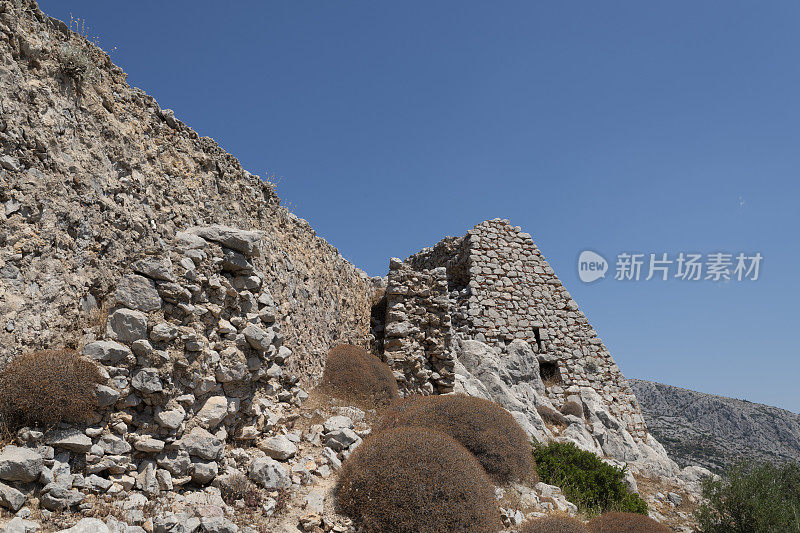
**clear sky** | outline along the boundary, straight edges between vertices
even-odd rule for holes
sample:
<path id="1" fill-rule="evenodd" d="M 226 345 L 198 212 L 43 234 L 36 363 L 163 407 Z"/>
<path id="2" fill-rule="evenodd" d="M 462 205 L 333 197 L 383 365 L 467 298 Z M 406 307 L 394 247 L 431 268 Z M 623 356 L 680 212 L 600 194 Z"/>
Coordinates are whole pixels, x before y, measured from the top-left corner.
<path id="1" fill-rule="evenodd" d="M 208 2 L 204 1 L 132 2 L 41 0 L 41 7 L 52 16 L 85 18 L 88 31 L 129 75 L 129 83 L 142 88 L 203 135 L 213 137 L 251 172 L 279 176 L 278 194 L 351 261 L 374 276 L 386 274 L 389 256 L 404 257 L 449 235 L 459 235 L 485 218 L 507 218 L 530 233 L 628 376 L 800 410 L 799 304 L 800 226 L 800 3 L 795 1 L 545 2 L 404 1 Z M 764 257 L 758 281 L 614 281 L 613 270 L 618 252 L 760 252 Z M 586 285 L 577 278 L 577 256 L 584 248 L 600 252 L 612 265 L 607 278 Z"/>

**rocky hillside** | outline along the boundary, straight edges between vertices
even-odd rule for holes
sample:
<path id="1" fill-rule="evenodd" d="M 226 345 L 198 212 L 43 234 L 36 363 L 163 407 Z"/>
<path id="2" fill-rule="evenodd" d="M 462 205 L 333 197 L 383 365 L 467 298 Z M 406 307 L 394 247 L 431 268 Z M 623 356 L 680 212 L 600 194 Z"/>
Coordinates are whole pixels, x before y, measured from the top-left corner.
<path id="1" fill-rule="evenodd" d="M 663 384 L 640 380 L 629 379 L 643 411 L 648 427 L 668 451 L 671 457 L 682 466 L 699 465 L 715 471 L 742 459 L 777 462 L 800 460 L 800 415 L 792 412 L 766 405 L 693 391 Z"/>

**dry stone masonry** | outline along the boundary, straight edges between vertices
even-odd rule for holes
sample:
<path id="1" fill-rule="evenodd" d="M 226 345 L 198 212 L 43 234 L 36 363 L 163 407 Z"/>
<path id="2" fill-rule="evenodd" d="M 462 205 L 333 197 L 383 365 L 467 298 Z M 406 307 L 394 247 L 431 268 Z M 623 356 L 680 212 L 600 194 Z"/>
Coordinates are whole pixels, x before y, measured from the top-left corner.
<path id="1" fill-rule="evenodd" d="M 388 277 L 387 304 L 383 344 L 385 359 L 395 370 L 406 391 L 447 392 L 453 389 L 453 370 L 458 349 L 451 343 L 454 338 L 476 340 L 503 351 L 514 340 L 526 342 L 536 355 L 548 397 L 556 404 L 563 404 L 571 394 L 578 394 L 582 388 L 589 387 L 598 393 L 611 412 L 637 440 L 647 440 L 646 428 L 635 396 L 604 345 L 529 235 L 505 220 L 496 219 L 480 223 L 460 238 L 448 237 L 431 248 L 427 248 L 403 261 L 392 260 Z"/>

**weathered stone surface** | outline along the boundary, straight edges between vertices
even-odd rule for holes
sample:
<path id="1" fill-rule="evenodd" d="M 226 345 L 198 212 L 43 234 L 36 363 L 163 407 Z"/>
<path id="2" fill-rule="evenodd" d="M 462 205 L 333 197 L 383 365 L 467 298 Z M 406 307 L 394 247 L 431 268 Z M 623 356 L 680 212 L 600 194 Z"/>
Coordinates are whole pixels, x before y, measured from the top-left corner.
<path id="1" fill-rule="evenodd" d="M 131 265 L 131 269 L 137 273 L 155 280 L 172 281 L 173 279 L 172 263 L 168 257 L 150 257 L 136 261 Z"/>
<path id="2" fill-rule="evenodd" d="M 255 458 L 250 465 L 248 473 L 250 478 L 266 489 L 273 490 L 287 488 L 291 485 L 291 481 L 288 470 L 279 462 L 269 457 Z"/>
<path id="3" fill-rule="evenodd" d="M 354 427 L 353 420 L 346 416 L 340 415 L 336 415 L 325 420 L 323 427 L 325 432 L 331 432 L 342 429 L 351 429 Z"/>
<path id="4" fill-rule="evenodd" d="M 79 453 L 86 453 L 91 449 L 92 441 L 86 434 L 74 428 L 62 430 L 55 430 L 46 436 L 46 443 L 56 448 L 60 448 Z"/>
<path id="5" fill-rule="evenodd" d="M 96 387 L 98 406 L 101 407 L 107 407 L 115 404 L 120 397 L 120 393 L 116 390 L 110 387 L 103 385 L 99 385 Z"/>
<path id="6" fill-rule="evenodd" d="M 184 450 L 193 456 L 208 460 L 216 459 L 222 451 L 223 445 L 222 441 L 204 429 L 197 427 L 192 429 L 189 433 L 183 436 L 177 443 L 180 449 Z"/>
<path id="7" fill-rule="evenodd" d="M 259 255 L 260 247 L 260 241 L 264 236 L 264 232 L 246 230 L 220 225 L 212 225 L 208 226 L 198 226 L 187 229 L 186 233 L 197 235 L 207 240 L 216 242 L 226 247 L 249 256 Z"/>
<path id="8" fill-rule="evenodd" d="M 159 376 L 158 370 L 154 368 L 143 368 L 136 371 L 133 375 L 131 380 L 131 384 L 135 389 L 145 393 L 155 393 L 163 391 L 163 385 Z"/>
<path id="9" fill-rule="evenodd" d="M 270 331 L 265 330 L 258 326 L 250 323 L 242 332 L 249 345 L 254 348 L 261 351 L 267 351 L 270 347 L 274 338 L 274 334 Z"/>
<path id="10" fill-rule="evenodd" d="M 58 533 L 110 533 L 108 528 L 104 522 L 97 518 L 83 518 L 74 526 L 68 529 L 62 530 Z"/>
<path id="11" fill-rule="evenodd" d="M 41 456 L 33 450 L 29 448 L 24 448 L 12 445 L 7 445 L 0 452 L 0 480 L 29 482 L 37 479 L 42 470 L 43 464 L 43 460 Z"/>
<path id="12" fill-rule="evenodd" d="M 147 318 L 142 312 L 125 308 L 114 311 L 108 318 L 107 325 L 107 335 L 111 338 L 120 342 L 128 344 L 140 339 L 145 339 L 147 336 Z"/>
<path id="13" fill-rule="evenodd" d="M 218 475 L 218 464 L 214 461 L 205 462 L 201 461 L 194 461 L 193 464 L 192 480 L 196 483 L 201 484 L 208 484 Z"/>
<path id="14" fill-rule="evenodd" d="M 85 345 L 82 350 L 82 354 L 97 361 L 107 364 L 115 365 L 127 359 L 132 356 L 131 350 L 126 346 L 117 342 L 105 340 L 95 341 Z"/>
<path id="15" fill-rule="evenodd" d="M 24 494 L 18 490 L 2 483 L 0 483 L 0 506 L 9 509 L 14 512 L 18 511 L 24 505 L 26 498 Z"/>
<path id="16" fill-rule="evenodd" d="M 229 413 L 229 400 L 224 396 L 213 396 L 208 399 L 198 413 L 197 418 L 200 425 L 207 429 L 212 429 L 219 425 L 222 421 Z"/>
<path id="17" fill-rule="evenodd" d="M 263 450 L 269 457 L 279 460 L 284 461 L 294 456 L 297 451 L 297 447 L 284 435 L 277 435 L 279 436 L 270 437 L 259 443 L 259 448 Z"/>
<path id="18" fill-rule="evenodd" d="M 130 274 L 123 277 L 120 281 L 114 294 L 115 301 L 118 305 L 147 312 L 161 308 L 161 298 L 156 288 L 155 284 L 151 279 L 135 274 Z"/>

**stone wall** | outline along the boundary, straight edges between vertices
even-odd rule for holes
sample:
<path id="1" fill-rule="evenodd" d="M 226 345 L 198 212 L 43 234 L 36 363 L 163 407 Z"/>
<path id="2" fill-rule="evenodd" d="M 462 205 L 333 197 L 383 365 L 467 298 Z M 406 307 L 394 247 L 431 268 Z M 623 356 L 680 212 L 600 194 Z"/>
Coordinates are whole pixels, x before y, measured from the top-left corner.
<path id="1" fill-rule="evenodd" d="M 344 259 L 306 223 L 281 206 L 272 186 L 243 169 L 237 160 L 209 138 L 200 136 L 141 90 L 128 86 L 125 73 L 100 50 L 59 22 L 44 15 L 34 2 L 1 0 L 0 5 L 0 262 L 0 364 L 23 350 L 63 346 L 79 348 L 86 342 L 87 328 L 108 309 L 110 297 L 127 266 L 142 257 L 163 253 L 175 233 L 190 226 L 213 223 L 263 231 L 266 237 L 261 255 L 253 260 L 280 303 L 278 320 L 295 355 L 289 369 L 311 382 L 318 376 L 330 345 L 343 341 L 366 345 L 374 281 Z M 71 75 L 64 56 L 67 50 L 86 58 L 93 67 L 92 77 Z"/>
<path id="2" fill-rule="evenodd" d="M 448 237 L 438 244 L 410 257 L 400 266 L 390 271 L 389 284 L 401 273 L 404 280 L 426 276 L 445 267 L 449 290 L 448 311 L 451 316 L 450 323 L 442 321 L 441 338 L 456 335 L 460 338 L 477 340 L 502 349 L 515 339 L 527 342 L 541 363 L 549 397 L 558 405 L 583 387 L 590 387 L 599 393 L 609 407 L 610 412 L 638 439 L 646 439 L 646 428 L 638 405 L 630 387 L 598 336 L 528 234 L 509 224 L 507 220 L 494 219 L 477 225 L 461 238 Z M 421 313 L 402 318 L 405 330 L 414 329 L 414 320 L 430 322 L 425 314 Z M 393 317 L 389 314 L 386 327 L 388 331 L 392 326 Z M 425 389 L 424 372 L 421 381 L 414 387 Z"/>
<path id="3" fill-rule="evenodd" d="M 384 346 L 384 360 L 394 369 L 400 389 L 405 392 L 444 393 L 453 391 L 453 378 L 454 356 L 449 348 L 451 337 L 451 322 L 449 307 L 447 273 L 444 267 L 418 272 L 397 260 L 390 262 L 390 270 L 386 292 L 387 304 Z"/>

